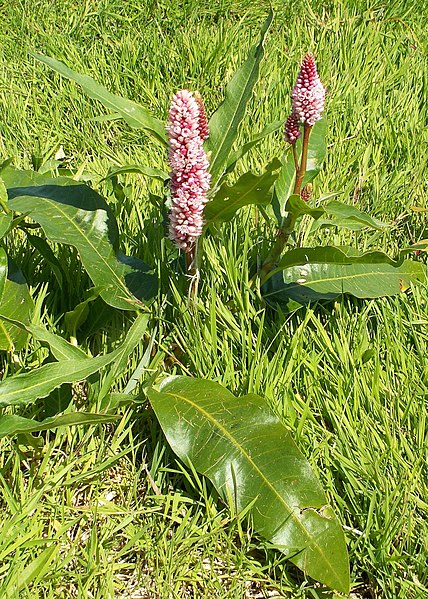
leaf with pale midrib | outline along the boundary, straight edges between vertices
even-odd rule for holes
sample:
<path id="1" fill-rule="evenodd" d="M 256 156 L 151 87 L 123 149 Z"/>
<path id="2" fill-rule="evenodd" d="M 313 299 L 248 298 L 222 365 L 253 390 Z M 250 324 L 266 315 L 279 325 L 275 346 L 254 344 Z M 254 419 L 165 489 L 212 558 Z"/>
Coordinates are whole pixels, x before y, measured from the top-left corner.
<path id="1" fill-rule="evenodd" d="M 224 498 L 232 497 L 238 511 L 242 513 L 251 503 L 250 516 L 255 530 L 288 555 L 291 561 L 313 578 L 339 591 L 349 592 L 349 565 L 343 532 L 330 506 L 312 469 L 293 441 L 290 434 L 270 410 L 263 398 L 253 395 L 237 398 L 218 383 L 180 376 L 168 379 L 158 391 L 152 389 L 147 393 L 169 443 L 180 459 L 208 477 Z"/>

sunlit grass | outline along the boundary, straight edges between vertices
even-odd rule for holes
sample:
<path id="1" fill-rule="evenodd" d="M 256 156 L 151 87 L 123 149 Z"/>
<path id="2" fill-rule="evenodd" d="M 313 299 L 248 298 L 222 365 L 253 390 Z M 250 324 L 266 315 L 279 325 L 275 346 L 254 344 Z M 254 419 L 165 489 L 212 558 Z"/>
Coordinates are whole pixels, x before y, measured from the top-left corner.
<path id="1" fill-rule="evenodd" d="M 260 392 L 289 427 L 323 483 L 346 531 L 356 592 L 363 597 L 421 599 L 428 594 L 427 458 L 428 308 L 426 288 L 421 286 L 398 298 L 363 302 L 348 299 L 283 315 L 263 306 L 248 287 L 247 256 L 257 254 L 267 237 L 262 216 L 256 225 L 251 209 L 244 209 L 233 222 L 205 240 L 199 297 L 193 309 L 167 265 L 160 270 L 171 291 L 154 306 L 161 345 L 153 348 L 150 374 L 163 370 L 218 380 L 236 394 Z M 88 597 L 254 597 L 274 588 L 281 597 L 327 597 L 275 552 L 262 544 L 218 499 L 211 487 L 195 473 L 184 472 L 166 446 L 150 410 L 120 408 L 121 420 L 112 427 L 63 430 L 41 436 L 41 447 L 30 447 L 26 439 L 1 440 L 0 486 L 4 533 L 0 537 L 0 596 L 25 598 Z M 123 249 L 153 265 L 168 253 L 160 204 L 163 188 L 139 175 L 123 175 L 115 185 L 101 181 L 110 166 L 130 163 L 167 168 L 166 155 L 144 136 L 119 122 L 99 120 L 105 109 L 87 99 L 75 85 L 58 77 L 28 55 L 32 49 L 48 54 L 89 75 L 113 91 L 148 106 L 159 118 L 165 119 L 170 97 L 179 87 L 199 88 L 210 112 L 221 98 L 224 84 L 256 38 L 269 2 L 124 2 L 117 0 L 38 2 L 14 1 L 0 6 L 0 159 L 12 157 L 15 165 L 28 168 L 51 157 L 64 146 L 64 166 L 90 180 L 106 197 L 118 218 Z M 426 206 L 426 44 L 423 8 L 407 2 L 297 2 L 275 2 L 276 20 L 267 41 L 262 76 L 242 129 L 241 140 L 289 113 L 289 91 L 304 51 L 313 50 L 328 92 L 329 154 L 314 191 L 319 194 L 340 191 L 343 199 L 392 224 L 388 234 L 321 233 L 317 241 L 356 244 L 362 249 L 377 246 L 393 254 L 402 246 L 426 236 L 426 215 L 409 211 L 411 205 Z M 16 238 L 13 252 L 37 295 L 51 283 L 35 318 L 66 335 L 58 315 L 78 303 L 89 282 L 72 250 L 55 248 L 74 277 L 69 289 L 60 290 L 35 251 L 23 251 Z M 129 324 L 124 315 L 104 315 L 99 301 L 78 335 L 80 344 L 94 353 L 108 351 Z M 31 344 L 17 357 L 2 360 L 2 375 L 40 365 L 47 353 Z M 243 167 L 261 169 L 281 148 L 279 132 L 243 160 Z M 148 342 L 145 338 L 116 387 L 121 391 L 142 357 Z M 93 402 L 101 379 L 85 401 Z"/>

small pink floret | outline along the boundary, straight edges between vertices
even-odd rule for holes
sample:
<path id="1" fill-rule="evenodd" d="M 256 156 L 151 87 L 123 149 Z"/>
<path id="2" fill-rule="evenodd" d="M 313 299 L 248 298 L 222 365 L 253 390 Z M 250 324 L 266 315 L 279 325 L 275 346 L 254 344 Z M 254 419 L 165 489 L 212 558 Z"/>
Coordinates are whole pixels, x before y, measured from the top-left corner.
<path id="1" fill-rule="evenodd" d="M 325 97 L 325 89 L 318 75 L 316 64 L 313 54 L 309 52 L 304 59 L 294 87 L 291 94 L 292 100 L 292 110 L 298 122 L 312 126 L 322 118 L 321 113 L 324 109 Z"/>
<path id="2" fill-rule="evenodd" d="M 203 211 L 210 185 L 211 177 L 208 172 L 209 164 L 208 159 L 203 148 L 203 142 L 208 136 L 208 126 L 203 108 L 202 99 L 198 100 L 193 93 L 187 90 L 180 90 L 172 99 L 167 130 L 170 150 L 169 157 L 171 172 L 172 207 L 169 216 L 170 221 L 169 236 L 178 246 L 186 252 L 190 252 L 202 232 L 203 224 Z"/>

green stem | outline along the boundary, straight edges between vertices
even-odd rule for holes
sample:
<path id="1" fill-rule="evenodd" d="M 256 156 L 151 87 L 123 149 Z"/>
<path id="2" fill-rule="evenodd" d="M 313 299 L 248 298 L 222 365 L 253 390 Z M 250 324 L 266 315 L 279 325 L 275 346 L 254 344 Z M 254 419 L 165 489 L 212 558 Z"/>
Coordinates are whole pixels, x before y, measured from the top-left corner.
<path id="1" fill-rule="evenodd" d="M 264 262 L 259 273 L 260 284 L 263 284 L 267 275 L 273 267 L 281 254 L 287 241 L 295 226 L 296 218 L 290 211 L 278 232 L 276 240 L 268 256 Z M 303 180 L 306 172 L 309 140 L 310 134 L 312 127 L 305 123 L 300 166 L 296 170 L 296 179 L 293 194 L 300 194 Z M 295 163 L 297 163 L 295 147 L 293 147 L 293 152 Z"/>

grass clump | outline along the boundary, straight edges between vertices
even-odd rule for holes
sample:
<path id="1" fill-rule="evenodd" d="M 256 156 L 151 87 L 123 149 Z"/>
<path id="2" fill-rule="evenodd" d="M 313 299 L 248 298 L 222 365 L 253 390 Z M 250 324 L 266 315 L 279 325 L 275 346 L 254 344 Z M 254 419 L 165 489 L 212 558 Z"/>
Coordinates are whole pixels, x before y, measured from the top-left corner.
<path id="1" fill-rule="evenodd" d="M 162 346 L 152 350 L 150 369 L 215 379 L 237 394 L 260 393 L 292 431 L 322 482 L 346 530 L 356 597 L 421 599 L 428 594 L 427 460 L 428 301 L 424 285 L 399 298 L 362 302 L 350 299 L 285 315 L 254 305 L 248 284 L 247 259 L 268 238 L 262 221 L 256 224 L 248 208 L 216 236 L 208 239 L 199 296 L 193 312 L 171 276 L 172 304 L 157 305 Z M 198 473 L 184 469 L 168 449 L 152 413 L 143 406 L 136 409 L 121 407 L 119 423 L 102 427 L 74 428 L 41 435 L 39 445 L 31 446 L 27 437 L 0 441 L 0 504 L 4 519 L 0 545 L 0 596 L 21 598 L 80 597 L 327 597 L 326 592 L 304 578 L 268 546 L 261 543 Z M 0 155 L 25 168 L 42 163 L 64 147 L 64 166 L 88 179 L 107 199 L 119 221 L 121 248 L 153 265 L 153 248 L 165 255 L 162 186 L 137 175 L 123 175 L 115 182 L 102 181 L 110 167 L 130 163 L 167 168 L 166 156 L 140 133 L 114 121 L 104 121 L 102 107 L 87 100 L 76 86 L 50 73 L 27 54 L 34 49 L 64 61 L 73 69 L 89 74 L 112 91 L 142 103 L 165 121 L 170 97 L 180 87 L 196 87 L 205 96 L 208 114 L 220 100 L 225 82 L 244 57 L 270 3 L 200 2 L 143 2 L 133 5 L 113 0 L 29 4 L 21 0 L 1 6 L 0 83 Z M 296 65 L 306 48 L 315 51 L 328 92 L 329 150 L 327 163 L 315 185 L 320 193 L 341 190 L 343 199 L 393 224 L 389 233 L 373 233 L 362 250 L 376 245 L 389 252 L 426 236 L 426 215 L 408 210 L 411 205 L 424 206 L 426 122 L 423 9 L 401 1 L 372 5 L 360 1 L 274 3 L 276 19 L 267 42 L 261 77 L 241 134 L 248 139 L 251 124 L 286 118 Z M 49 315 L 72 309 L 89 285 L 74 251 L 62 248 L 69 271 L 76 274 L 68 293 L 58 289 L 39 302 L 39 319 L 55 331 L 62 327 Z M 108 351 L 128 325 L 122 314 L 104 318 L 100 304 L 94 301 L 93 318 L 78 334 L 80 345 L 94 354 Z M 13 255 L 32 283 L 35 298 L 53 277 L 41 267 L 38 252 L 23 252 L 17 239 Z M 17 356 L 2 359 L 3 376 L 42 364 L 47 354 L 30 345 Z M 278 133 L 243 160 L 242 168 L 260 169 L 283 143 Z M 320 232 L 321 243 L 362 244 L 359 233 Z M 148 346 L 146 337 L 116 387 L 121 392 Z"/>

